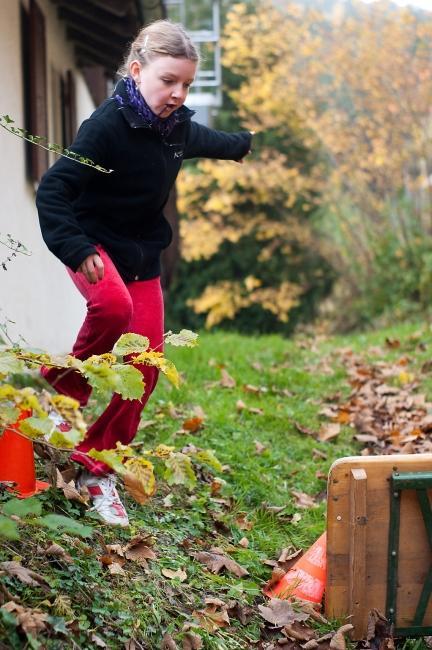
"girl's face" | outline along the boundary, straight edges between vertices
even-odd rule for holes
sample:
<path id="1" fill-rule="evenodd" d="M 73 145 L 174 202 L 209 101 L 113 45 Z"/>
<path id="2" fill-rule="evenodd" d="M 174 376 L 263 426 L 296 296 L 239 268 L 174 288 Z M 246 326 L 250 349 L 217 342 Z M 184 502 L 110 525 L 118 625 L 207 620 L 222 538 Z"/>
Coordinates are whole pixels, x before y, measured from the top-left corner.
<path id="1" fill-rule="evenodd" d="M 130 66 L 130 73 L 147 103 L 154 113 L 162 118 L 167 118 L 174 111 L 184 104 L 189 88 L 195 77 L 197 63 L 185 58 L 177 58 L 169 56 L 159 56 L 144 67 L 137 61 L 133 61 Z"/>

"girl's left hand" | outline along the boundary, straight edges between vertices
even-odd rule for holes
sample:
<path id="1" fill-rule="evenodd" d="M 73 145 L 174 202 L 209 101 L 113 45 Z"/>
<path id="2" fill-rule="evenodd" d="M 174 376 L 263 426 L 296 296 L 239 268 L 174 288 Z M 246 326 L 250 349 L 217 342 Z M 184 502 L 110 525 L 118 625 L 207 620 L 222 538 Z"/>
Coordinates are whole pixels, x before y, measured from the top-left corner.
<path id="1" fill-rule="evenodd" d="M 252 150 L 249 150 L 247 154 L 243 158 L 236 161 L 234 161 L 240 164 L 243 164 L 246 157 L 248 155 L 252 153 Z M 254 131 L 250 131 L 250 133 L 253 137 L 254 136 L 256 132 Z"/>

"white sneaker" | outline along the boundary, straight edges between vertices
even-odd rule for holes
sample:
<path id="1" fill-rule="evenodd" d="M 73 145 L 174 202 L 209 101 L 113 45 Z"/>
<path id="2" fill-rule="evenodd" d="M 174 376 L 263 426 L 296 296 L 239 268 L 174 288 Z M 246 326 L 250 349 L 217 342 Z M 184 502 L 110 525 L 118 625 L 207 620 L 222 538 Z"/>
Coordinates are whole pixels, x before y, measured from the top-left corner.
<path id="1" fill-rule="evenodd" d="M 61 431 L 61 432 L 65 432 L 70 431 L 72 427 L 71 426 L 68 422 L 66 422 L 58 412 L 54 410 L 50 410 L 48 414 L 48 418 L 54 423 L 55 427 Z"/>
<path id="2" fill-rule="evenodd" d="M 115 486 L 116 478 L 114 474 L 99 477 L 86 470 L 84 470 L 78 479 L 77 484 L 79 486 L 85 485 L 93 502 L 93 510 L 97 511 L 104 522 L 112 525 L 129 526 L 129 521 L 127 513 L 119 497 L 117 490 Z"/>

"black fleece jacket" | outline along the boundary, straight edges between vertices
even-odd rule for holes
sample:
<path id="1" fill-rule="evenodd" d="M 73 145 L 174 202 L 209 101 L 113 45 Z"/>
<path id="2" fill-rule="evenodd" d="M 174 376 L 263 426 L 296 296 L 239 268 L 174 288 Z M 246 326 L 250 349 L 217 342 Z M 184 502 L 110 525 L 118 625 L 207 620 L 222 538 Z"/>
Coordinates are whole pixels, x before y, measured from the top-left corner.
<path id="1" fill-rule="evenodd" d="M 181 120 L 165 140 L 128 106 L 122 106 L 112 97 L 103 102 L 89 118 L 83 122 L 70 149 L 112 172 L 107 174 L 62 156 L 44 175 L 39 186 L 36 199 L 42 234 L 49 250 L 75 272 L 87 256 L 96 252 L 95 244 L 103 245 L 125 281 L 150 279 L 160 274 L 160 252 L 169 245 L 172 235 L 170 226 L 162 212 L 183 160 L 198 157 L 239 160 L 248 153 L 251 143 L 251 133 L 247 132 L 229 134 L 211 129 L 191 121 L 192 111 L 185 107 L 180 108 Z M 124 81 L 120 81 L 114 91 L 126 99 Z"/>

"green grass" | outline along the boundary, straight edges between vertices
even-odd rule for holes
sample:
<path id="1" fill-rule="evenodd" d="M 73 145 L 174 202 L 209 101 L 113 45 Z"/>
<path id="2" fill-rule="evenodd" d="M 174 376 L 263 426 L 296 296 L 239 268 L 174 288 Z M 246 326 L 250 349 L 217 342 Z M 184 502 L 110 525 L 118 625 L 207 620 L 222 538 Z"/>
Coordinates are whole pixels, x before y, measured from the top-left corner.
<path id="1" fill-rule="evenodd" d="M 410 359 L 410 371 L 414 372 L 428 359 L 432 336 L 427 327 L 405 325 L 374 333 L 320 340 L 306 339 L 286 340 L 276 336 L 255 338 L 226 333 L 202 334 L 198 349 L 168 349 L 167 353 L 185 377 L 181 389 L 175 390 L 162 378 L 143 415 L 142 422 L 155 421 L 150 427 L 142 426 L 135 441 L 149 449 L 160 443 L 171 444 L 179 450 L 188 444 L 213 449 L 221 463 L 230 467 L 220 476 L 226 483 L 214 498 L 210 492 L 214 471 L 200 470 L 198 486 L 192 494 L 182 488 L 169 488 L 160 477 L 157 494 L 146 506 L 140 506 L 126 496 L 132 529 L 124 531 L 103 526 L 83 506 L 65 499 L 60 491 L 50 490 L 40 496 L 45 513 L 54 511 L 93 525 L 95 533 L 90 541 L 21 525 L 22 539 L 1 545 L 0 561 L 22 558 L 23 564 L 47 577 L 49 588 L 30 587 L 9 576 L 1 578 L 9 593 L 26 607 L 39 608 L 50 615 L 50 631 L 39 636 L 40 645 L 15 627 L 13 618 L 0 610 L 0 639 L 7 648 L 75 648 L 88 649 L 97 647 L 92 634 L 99 636 L 109 648 L 123 648 L 130 639 L 136 639 L 137 648 L 159 648 L 165 631 L 170 633 L 181 646 L 182 625 L 192 621 L 192 611 L 204 608 L 204 598 L 209 596 L 253 606 L 254 614 L 246 626 L 233 617 L 230 626 L 214 633 L 198 630 L 206 649 L 254 648 L 253 642 L 265 637 L 263 620 L 258 615 L 257 605 L 265 601 L 260 591 L 272 571 L 263 561 L 277 558 L 281 550 L 289 545 L 306 548 L 325 530 L 325 481 L 316 474 L 326 474 L 334 459 L 358 453 L 360 448 L 352 439 L 353 429 L 346 427 L 334 442 L 321 443 L 296 429 L 296 422 L 315 431 L 325 419 L 318 414 L 322 405 L 338 393 L 340 402 L 350 391 L 339 350 L 347 347 L 372 359 L 397 359 L 406 354 Z M 145 569 L 131 562 L 124 566 L 126 577 L 111 576 L 98 559 L 103 553 L 103 543 L 126 543 L 133 534 L 151 533 L 158 558 Z M 229 573 L 212 574 L 190 554 L 214 546 L 221 547 L 250 573 L 241 579 Z M 182 422 L 193 415 L 195 406 L 205 411 L 204 427 L 194 434 L 181 432 Z M 51 540 L 59 543 L 73 556 L 73 565 L 46 556 L 43 551 Z M 292 488 L 314 496 L 319 504 L 315 508 L 299 509 L 291 493 Z M 187 582 L 172 581 L 162 575 L 162 568 L 187 570 Z M 237 381 L 234 389 L 220 386 L 221 366 Z M 235 521 L 244 512 L 252 525 L 250 530 L 241 529 Z M 398 349 L 385 348 L 385 337 L 402 341 Z M 172 507 L 166 508 L 163 499 L 172 492 Z M 266 446 L 261 454 L 256 453 L 255 440 Z M 406 650 L 422 647 L 415 642 L 405 642 Z M 246 385 L 258 386 L 260 393 L 247 392 Z M 278 514 L 268 510 L 269 506 L 285 506 Z M 327 458 L 314 457 L 314 448 L 324 452 Z M 243 536 L 250 542 L 246 549 L 238 544 Z M 239 399 L 248 407 L 240 411 L 235 406 Z M 87 413 L 95 412 L 101 407 L 94 403 Z M 302 517 L 296 524 L 291 521 L 296 512 Z M 250 413 L 248 408 L 262 409 L 262 414 Z M 424 390 L 432 388 L 430 381 L 424 381 Z M 173 417 L 174 409 L 182 416 L 178 420 Z M 382 347 L 382 355 L 378 357 L 376 347 Z"/>

